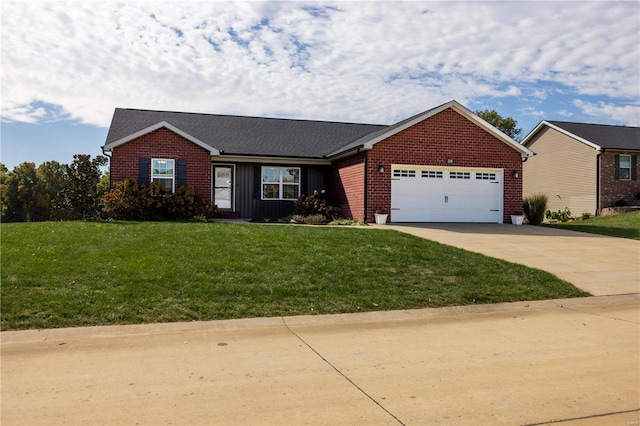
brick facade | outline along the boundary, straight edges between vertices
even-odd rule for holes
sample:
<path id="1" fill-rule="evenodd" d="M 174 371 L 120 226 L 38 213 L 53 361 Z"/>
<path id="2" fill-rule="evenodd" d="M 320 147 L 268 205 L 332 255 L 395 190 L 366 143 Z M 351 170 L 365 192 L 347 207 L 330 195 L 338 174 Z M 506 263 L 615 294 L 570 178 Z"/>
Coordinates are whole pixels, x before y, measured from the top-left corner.
<path id="1" fill-rule="evenodd" d="M 338 160 L 334 162 L 329 173 L 329 188 L 330 202 L 341 209 L 340 216 L 348 218 L 359 219 L 364 219 L 365 215 L 364 209 L 365 203 L 365 176 L 364 172 L 365 164 L 365 155 L 361 153 L 344 159 Z"/>
<path id="2" fill-rule="evenodd" d="M 636 152 L 631 152 L 607 150 L 600 157 L 600 190 L 599 209 L 613 206 L 617 200 L 623 199 L 629 203 L 635 202 L 640 194 L 640 180 L 637 179 L 633 180 L 617 180 L 615 172 L 616 169 L 615 158 L 617 154 L 630 155 L 636 159 L 636 171 L 640 169 L 640 155 Z"/>
<path id="3" fill-rule="evenodd" d="M 522 212 L 522 158 L 519 152 L 454 110 L 449 108 L 375 144 L 370 150 L 334 161 L 328 172 L 326 181 L 331 204 L 341 208 L 341 217 L 374 221 L 374 210 L 381 209 L 391 213 L 389 220 L 393 220 L 391 210 L 391 164 L 398 164 L 490 168 L 504 169 L 504 195 L 503 222 L 508 223 L 510 214 Z M 138 178 L 139 157 L 153 158 L 186 159 L 187 183 L 196 187 L 203 198 L 211 199 L 212 185 L 210 152 L 166 128 L 161 128 L 113 148 L 111 163 L 111 183 L 130 178 Z M 377 171 L 381 164 L 384 168 L 384 174 Z M 241 186 L 254 183 L 237 181 Z M 514 171 L 518 173 L 519 177 L 511 177 Z"/>
<path id="4" fill-rule="evenodd" d="M 522 158 L 520 153 L 460 114 L 449 108 L 424 120 L 417 124 L 375 144 L 371 150 L 367 152 L 366 169 L 367 192 L 366 197 L 366 222 L 373 222 L 375 209 L 383 209 L 390 213 L 388 220 L 392 220 L 391 203 L 391 164 L 427 165 L 446 166 L 449 159 L 453 160 L 451 166 L 462 167 L 504 168 L 504 199 L 503 222 L 510 223 L 509 215 L 522 212 Z M 378 173 L 379 164 L 384 166 L 384 173 Z M 514 170 L 519 174 L 518 178 L 511 177 Z"/>
<path id="5" fill-rule="evenodd" d="M 211 159 L 208 151 L 183 137 L 165 128 L 160 128 L 114 148 L 111 157 L 110 172 L 111 184 L 130 178 L 138 178 L 139 157 L 174 159 L 186 159 L 187 183 L 197 188 L 201 197 L 210 201 L 212 192 L 211 183 Z"/>

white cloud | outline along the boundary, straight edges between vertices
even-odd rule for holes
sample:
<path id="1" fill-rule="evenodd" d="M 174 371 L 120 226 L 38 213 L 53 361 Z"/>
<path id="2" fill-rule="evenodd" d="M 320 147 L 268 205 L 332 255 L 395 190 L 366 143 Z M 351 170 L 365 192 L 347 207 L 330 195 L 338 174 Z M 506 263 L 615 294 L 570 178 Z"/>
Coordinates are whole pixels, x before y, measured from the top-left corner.
<path id="1" fill-rule="evenodd" d="M 37 105 L 59 105 L 67 114 L 54 115 L 103 126 L 109 124 L 114 107 L 145 108 L 388 123 L 454 98 L 464 103 L 481 98 L 527 98 L 533 103 L 544 101 L 550 91 L 544 84 L 561 85 L 576 94 L 612 98 L 594 110 L 627 115 L 635 111 L 624 105 L 640 97 L 640 5 L 636 2 L 332 2 L 328 3 L 276 2 L 104 2 L 12 1 L 2 2 L 2 119 L 35 122 L 49 115 Z M 622 101 L 622 107 L 612 103 L 614 98 Z M 522 90 L 537 84 L 538 90 Z"/>
<path id="2" fill-rule="evenodd" d="M 586 114 L 595 118 L 593 119 L 609 122 L 621 123 L 625 125 L 634 126 L 640 126 L 640 104 L 615 105 L 602 102 L 597 103 L 597 104 L 576 99 L 572 103 Z"/>

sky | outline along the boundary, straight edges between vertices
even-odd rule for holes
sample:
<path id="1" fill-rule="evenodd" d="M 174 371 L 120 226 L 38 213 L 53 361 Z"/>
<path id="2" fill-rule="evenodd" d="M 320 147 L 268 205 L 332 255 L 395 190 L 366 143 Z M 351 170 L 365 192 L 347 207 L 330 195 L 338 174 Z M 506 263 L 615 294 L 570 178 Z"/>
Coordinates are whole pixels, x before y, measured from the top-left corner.
<path id="1" fill-rule="evenodd" d="M 454 99 L 472 110 L 495 109 L 502 115 L 516 119 L 525 136 L 542 120 L 553 120 L 640 126 L 640 1 L 475 1 L 471 2 L 397 1 L 302 2 L 286 1 L 219 2 L 215 1 L 109 1 L 5 0 L 0 3 L 1 25 L 0 90 L 1 104 L 0 161 L 10 169 L 25 161 L 71 163 L 74 154 L 100 155 L 115 107 L 380 124 L 391 124 Z"/>

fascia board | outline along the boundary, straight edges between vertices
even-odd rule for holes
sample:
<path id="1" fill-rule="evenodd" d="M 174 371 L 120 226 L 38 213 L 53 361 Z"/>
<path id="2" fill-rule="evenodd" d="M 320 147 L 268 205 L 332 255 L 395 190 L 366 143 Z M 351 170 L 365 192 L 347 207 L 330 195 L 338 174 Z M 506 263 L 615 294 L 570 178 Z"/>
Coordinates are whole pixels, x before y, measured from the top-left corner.
<path id="1" fill-rule="evenodd" d="M 451 101 L 436 108 L 425 112 L 422 114 L 415 117 L 415 119 L 408 122 L 402 125 L 382 134 L 371 140 L 366 142 L 363 146 L 362 150 L 368 150 L 372 149 L 375 144 L 396 134 L 411 127 L 428 118 L 450 107 L 455 101 Z"/>
<path id="2" fill-rule="evenodd" d="M 239 155 L 233 154 L 228 155 L 224 153 L 214 159 L 217 162 L 247 163 L 274 164 L 283 164 L 321 165 L 326 166 L 331 164 L 331 160 L 298 157 L 279 157 Z"/>
<path id="3" fill-rule="evenodd" d="M 544 126 L 548 127 L 561 133 L 569 137 L 590 147 L 596 150 L 602 150 L 602 147 L 596 144 L 578 136 L 566 130 L 552 124 L 546 121 L 542 121 L 525 139 L 522 144 L 528 143 L 539 130 Z"/>
<path id="4" fill-rule="evenodd" d="M 112 149 L 151 132 L 164 127 L 173 132 L 181 136 L 208 151 L 209 151 L 211 156 L 218 156 L 220 153 L 218 149 L 214 148 L 189 134 L 185 132 L 165 121 L 162 121 L 157 123 L 125 137 L 105 145 L 104 147 L 104 151 L 112 151 Z"/>
<path id="5" fill-rule="evenodd" d="M 521 153 L 522 157 L 531 157 L 535 155 L 531 150 L 512 139 L 496 128 L 482 119 L 462 105 L 456 101 L 453 100 L 440 106 L 425 112 L 414 119 L 400 126 L 380 135 L 364 144 L 363 150 L 367 150 L 372 149 L 373 145 L 421 122 L 449 108 L 451 108 L 475 123 L 505 143 Z"/>
<path id="6" fill-rule="evenodd" d="M 455 104 L 451 106 L 452 108 L 478 125 L 486 130 L 494 136 L 521 153 L 522 157 L 533 157 L 535 154 L 525 146 L 517 142 L 489 123 L 484 120 L 468 109 L 455 101 L 451 102 Z"/>

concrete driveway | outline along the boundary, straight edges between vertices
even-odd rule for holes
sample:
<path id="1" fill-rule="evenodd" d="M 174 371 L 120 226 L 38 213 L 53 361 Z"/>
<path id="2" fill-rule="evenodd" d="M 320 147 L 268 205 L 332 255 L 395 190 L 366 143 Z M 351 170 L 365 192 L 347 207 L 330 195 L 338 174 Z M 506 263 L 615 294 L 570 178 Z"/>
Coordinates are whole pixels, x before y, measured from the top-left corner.
<path id="1" fill-rule="evenodd" d="M 640 292 L 640 241 L 589 234 L 545 227 L 489 224 L 395 224 L 391 225 L 372 225 L 380 228 L 396 230 L 489 256 L 548 271 L 584 290 L 594 295 L 632 294 Z"/>

